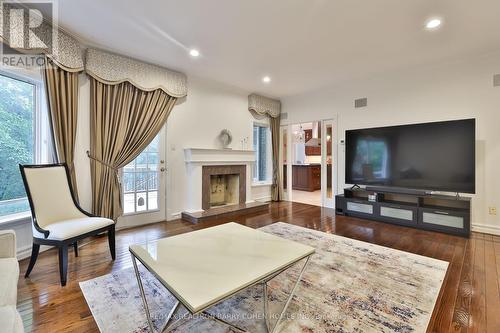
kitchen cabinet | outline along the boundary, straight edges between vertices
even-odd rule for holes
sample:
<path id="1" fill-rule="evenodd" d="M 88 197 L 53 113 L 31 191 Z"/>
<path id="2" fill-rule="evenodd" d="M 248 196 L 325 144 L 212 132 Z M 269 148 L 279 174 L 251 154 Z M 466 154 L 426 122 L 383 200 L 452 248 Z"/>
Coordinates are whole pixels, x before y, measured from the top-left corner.
<path id="1" fill-rule="evenodd" d="M 321 156 L 321 145 L 319 146 L 312 147 L 310 146 L 306 146 L 305 148 L 305 152 L 306 156 Z M 327 143 L 327 155 L 329 155 L 329 157 L 332 153 L 332 143 L 333 142 L 329 141 Z"/>
<path id="2" fill-rule="evenodd" d="M 316 146 L 307 146 L 306 144 L 305 151 L 305 155 L 308 156 L 321 156 L 321 147 L 320 145 Z M 312 130 L 310 129 L 308 130 L 304 130 L 305 136 L 304 134 L 305 142 L 306 143 L 313 138 Z M 318 139 L 321 140 L 321 136 L 319 132 L 319 136 Z"/>
<path id="3" fill-rule="evenodd" d="M 307 129 L 309 130 L 304 130 L 304 142 L 306 143 L 311 139 L 312 139 L 313 135 L 312 137 L 312 129 Z"/>
<path id="4" fill-rule="evenodd" d="M 322 189 L 321 188 L 321 164 L 312 164 L 310 165 L 293 165 L 292 172 L 292 189 L 295 190 L 310 191 L 310 192 Z"/>
<path id="5" fill-rule="evenodd" d="M 305 149 L 305 155 L 308 156 L 321 156 L 321 146 L 306 146 Z"/>

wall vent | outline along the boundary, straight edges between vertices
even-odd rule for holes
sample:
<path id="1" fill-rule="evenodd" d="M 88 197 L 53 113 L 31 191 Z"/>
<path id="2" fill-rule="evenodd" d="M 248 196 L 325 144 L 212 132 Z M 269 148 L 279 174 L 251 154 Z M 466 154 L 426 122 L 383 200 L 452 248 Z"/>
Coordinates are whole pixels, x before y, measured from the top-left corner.
<path id="1" fill-rule="evenodd" d="M 286 113 L 281 113 L 280 116 L 280 120 L 286 120 L 288 118 L 288 114 Z"/>
<path id="2" fill-rule="evenodd" d="M 367 98 L 359 98 L 361 99 L 356 99 L 354 104 L 355 108 L 360 108 L 367 107 Z"/>
<path id="3" fill-rule="evenodd" d="M 493 76 L 493 83 L 494 87 L 499 87 L 500 85 L 500 74 L 497 74 Z"/>

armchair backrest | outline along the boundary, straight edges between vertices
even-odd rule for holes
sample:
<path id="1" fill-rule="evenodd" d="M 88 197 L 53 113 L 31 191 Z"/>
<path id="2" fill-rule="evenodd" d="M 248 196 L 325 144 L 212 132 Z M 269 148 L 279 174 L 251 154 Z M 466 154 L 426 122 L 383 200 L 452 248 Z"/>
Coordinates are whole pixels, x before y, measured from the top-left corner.
<path id="1" fill-rule="evenodd" d="M 30 204 L 34 221 L 40 228 L 56 222 L 69 219 L 85 217 L 86 216 L 77 206 L 72 194 L 68 176 L 67 167 L 63 164 L 53 164 L 51 165 L 20 165 L 20 169 L 23 177 L 24 183 Z"/>

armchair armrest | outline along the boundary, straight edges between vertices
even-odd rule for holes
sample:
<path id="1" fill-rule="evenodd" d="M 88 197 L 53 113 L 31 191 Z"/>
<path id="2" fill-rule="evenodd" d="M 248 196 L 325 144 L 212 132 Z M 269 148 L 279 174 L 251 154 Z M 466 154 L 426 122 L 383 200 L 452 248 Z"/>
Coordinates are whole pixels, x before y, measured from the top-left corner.
<path id="1" fill-rule="evenodd" d="M 16 256 L 16 239 L 15 232 L 12 230 L 0 230 L 0 258 L 15 258 Z"/>

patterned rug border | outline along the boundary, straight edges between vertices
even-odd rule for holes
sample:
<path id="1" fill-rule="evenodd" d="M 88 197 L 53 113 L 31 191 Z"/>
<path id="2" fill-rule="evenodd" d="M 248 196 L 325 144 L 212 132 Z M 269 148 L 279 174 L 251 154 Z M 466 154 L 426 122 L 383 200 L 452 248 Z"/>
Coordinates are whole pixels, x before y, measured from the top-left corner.
<path id="1" fill-rule="evenodd" d="M 367 247 L 371 247 L 381 249 L 385 249 L 412 257 L 419 258 L 436 262 L 435 264 L 446 265 L 446 269 L 438 292 L 434 299 L 432 306 L 432 310 L 424 318 L 426 323 L 426 327 L 428 327 L 437 303 L 440 298 L 443 287 L 448 274 L 449 262 L 442 260 L 426 256 L 381 245 L 339 235 L 332 233 L 310 228 L 297 225 L 281 221 L 278 221 L 256 229 L 266 232 L 265 228 L 280 226 L 283 226 L 287 228 L 292 227 L 306 232 L 310 232 L 319 235 L 329 235 L 340 239 Z M 104 280 L 114 273 L 112 271 L 108 273 L 94 278 L 79 282 L 79 285 L 87 305 L 100 332 L 104 332 L 104 328 L 100 326 L 99 321 L 95 319 L 97 314 L 95 313 L 93 308 L 91 307 L 83 288 L 87 283 Z M 118 272 L 132 269 L 128 267 L 117 271 Z M 167 236 L 172 237 L 174 236 Z"/>

